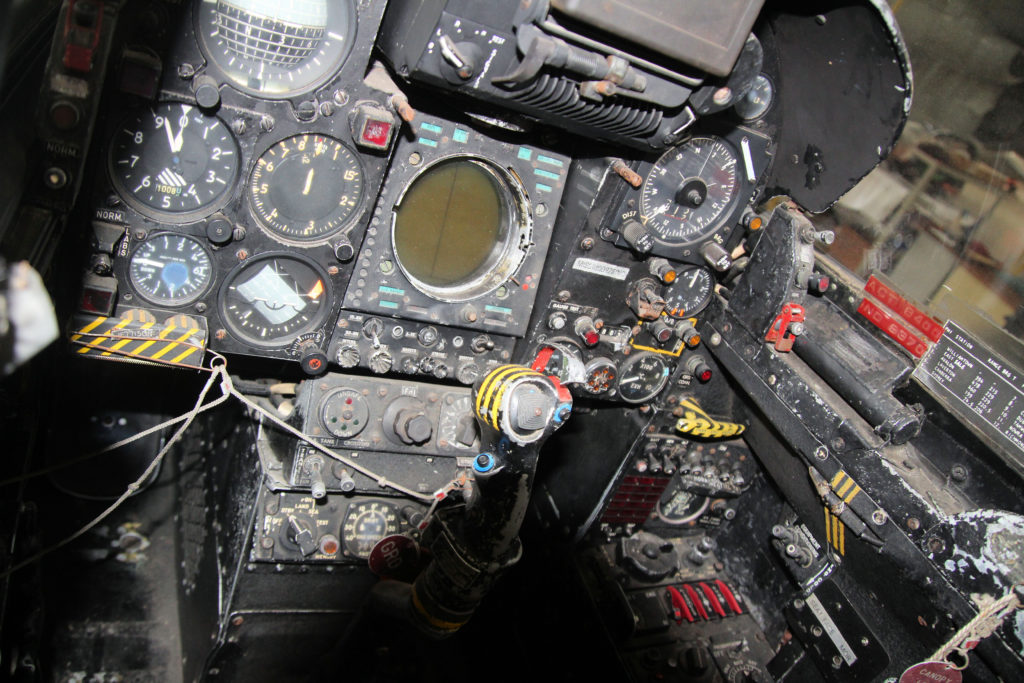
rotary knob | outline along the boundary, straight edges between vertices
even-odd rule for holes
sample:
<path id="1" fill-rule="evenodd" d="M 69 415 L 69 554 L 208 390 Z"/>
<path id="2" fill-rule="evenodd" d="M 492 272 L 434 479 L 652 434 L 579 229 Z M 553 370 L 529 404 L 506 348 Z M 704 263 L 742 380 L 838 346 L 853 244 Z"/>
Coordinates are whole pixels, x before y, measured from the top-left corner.
<path id="1" fill-rule="evenodd" d="M 340 346 L 336 352 L 336 360 L 339 366 L 347 369 L 357 366 L 360 360 L 360 354 L 358 346 L 352 343 L 347 343 Z"/>
<path id="2" fill-rule="evenodd" d="M 379 374 L 387 373 L 391 369 L 393 362 L 393 358 L 391 354 L 386 348 L 382 348 L 371 356 L 369 360 L 369 366 L 372 372 Z"/>
<path id="3" fill-rule="evenodd" d="M 395 433 L 403 443 L 410 445 L 421 445 L 429 440 L 433 433 L 432 423 L 425 414 L 416 410 L 401 410 L 396 417 L 393 427 Z"/>

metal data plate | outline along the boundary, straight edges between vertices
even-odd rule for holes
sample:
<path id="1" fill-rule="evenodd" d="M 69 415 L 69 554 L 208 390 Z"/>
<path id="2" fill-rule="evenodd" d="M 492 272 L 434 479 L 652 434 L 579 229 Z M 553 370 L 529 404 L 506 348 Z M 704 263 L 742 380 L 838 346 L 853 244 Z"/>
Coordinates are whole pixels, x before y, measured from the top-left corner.
<path id="1" fill-rule="evenodd" d="M 118 317 L 111 317 L 79 314 L 74 317 L 69 332 L 69 340 L 77 354 L 94 358 L 125 361 L 131 360 L 194 368 L 202 367 L 208 336 L 207 321 L 203 318 L 179 314 L 160 319 L 168 314 L 144 309 L 130 309 Z"/>

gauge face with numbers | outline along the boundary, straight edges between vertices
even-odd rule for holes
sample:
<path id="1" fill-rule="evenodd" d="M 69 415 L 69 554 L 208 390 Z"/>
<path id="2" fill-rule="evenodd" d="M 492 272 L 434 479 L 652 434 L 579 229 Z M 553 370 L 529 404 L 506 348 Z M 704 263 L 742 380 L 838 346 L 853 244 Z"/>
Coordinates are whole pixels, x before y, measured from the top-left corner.
<path id="1" fill-rule="evenodd" d="M 256 346 L 286 346 L 298 336 L 314 329 L 322 322 L 330 310 L 332 297 L 330 283 L 313 262 L 301 257 L 281 254 L 260 256 L 244 264 L 230 275 L 220 293 L 220 312 L 229 330 L 237 337 Z"/>
<path id="2" fill-rule="evenodd" d="M 383 501 L 369 500 L 356 503 L 349 506 L 342 528 L 342 541 L 345 554 L 350 556 L 367 559 L 376 543 L 385 537 L 397 533 L 399 529 L 399 523 L 396 507 Z"/>
<path id="3" fill-rule="evenodd" d="M 273 235 L 288 241 L 313 241 L 330 236 L 349 224 L 362 200 L 363 173 L 355 154 L 336 139 L 320 134 L 302 134 L 279 141 L 262 154 L 255 164 L 248 189 L 251 206 L 259 223 Z"/>
<path id="4" fill-rule="evenodd" d="M 671 369 L 667 361 L 659 355 L 651 353 L 641 353 L 629 357 L 620 368 L 617 387 L 620 398 L 624 401 L 635 404 L 643 403 L 657 396 L 668 382 Z"/>
<path id="5" fill-rule="evenodd" d="M 690 245 L 705 239 L 715 232 L 727 216 L 739 197 L 738 154 L 728 142 L 719 137 L 695 137 L 662 155 L 654 164 L 643 184 L 641 202 L 641 219 L 647 229 L 661 242 L 667 245 Z"/>
<path id="6" fill-rule="evenodd" d="M 197 239 L 184 235 L 164 233 L 148 239 L 135 249 L 130 258 L 128 269 L 131 284 L 143 299 L 157 305 L 177 306 L 191 303 L 203 295 L 212 283 L 213 273 L 211 258 L 205 247 Z"/>
<path id="7" fill-rule="evenodd" d="M 666 306 L 665 311 L 669 316 L 676 318 L 684 318 L 695 315 L 704 309 L 711 300 L 715 282 L 709 269 L 702 267 L 692 267 L 678 273 L 676 278 L 665 293 Z"/>
<path id="8" fill-rule="evenodd" d="M 111 178 L 117 191 L 127 203 L 144 214 L 163 221 L 182 222 L 211 213 L 226 201 L 238 175 L 239 163 L 239 149 L 227 125 L 216 116 L 207 116 L 194 106 L 180 103 L 161 103 L 129 117 L 122 122 L 114 136 L 110 149 L 109 166 Z"/>

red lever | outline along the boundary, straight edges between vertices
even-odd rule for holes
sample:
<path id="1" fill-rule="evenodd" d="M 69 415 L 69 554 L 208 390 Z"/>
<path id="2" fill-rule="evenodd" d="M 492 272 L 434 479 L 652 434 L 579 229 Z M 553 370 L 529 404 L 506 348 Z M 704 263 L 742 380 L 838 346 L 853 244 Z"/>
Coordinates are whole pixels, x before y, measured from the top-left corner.
<path id="1" fill-rule="evenodd" d="M 735 596 L 727 584 L 720 580 L 716 580 L 715 584 L 721 592 L 731 610 L 736 614 L 742 614 L 742 610 Z"/>
<path id="2" fill-rule="evenodd" d="M 705 621 L 709 620 L 709 617 L 702 603 L 702 601 L 699 595 L 693 587 L 689 585 L 685 585 L 684 588 L 687 594 L 694 605 L 697 612 Z"/>
<path id="3" fill-rule="evenodd" d="M 713 609 L 719 616 L 724 618 L 726 615 L 725 611 L 711 587 L 704 582 L 700 582 L 699 585 L 704 594 L 708 599 Z"/>
<path id="4" fill-rule="evenodd" d="M 685 617 L 689 623 L 693 623 L 694 618 L 687 604 L 685 599 L 679 591 L 673 586 L 666 586 L 669 593 L 674 610 L 675 619 L 678 624 L 682 624 L 682 618 Z"/>
<path id="5" fill-rule="evenodd" d="M 791 329 L 794 324 L 803 324 L 805 320 L 805 310 L 803 306 L 793 303 L 787 303 L 771 325 L 765 337 L 766 341 L 774 343 L 776 351 L 787 352 L 791 350 L 796 336 L 799 332 Z"/>

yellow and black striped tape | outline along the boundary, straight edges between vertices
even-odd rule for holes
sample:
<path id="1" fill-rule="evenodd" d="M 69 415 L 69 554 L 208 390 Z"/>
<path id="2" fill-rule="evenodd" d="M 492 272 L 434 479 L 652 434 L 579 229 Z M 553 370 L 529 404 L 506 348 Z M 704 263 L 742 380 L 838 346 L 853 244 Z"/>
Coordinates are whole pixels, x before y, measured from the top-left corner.
<path id="1" fill-rule="evenodd" d="M 834 493 L 844 502 L 849 505 L 860 492 L 860 488 L 848 474 L 841 470 L 836 473 L 830 484 Z"/>
<path id="2" fill-rule="evenodd" d="M 845 526 L 838 516 L 831 512 L 828 506 L 824 507 L 825 522 L 826 540 L 841 556 L 845 555 Z"/>
<path id="3" fill-rule="evenodd" d="M 525 377 L 533 376 L 543 378 L 543 374 L 522 365 L 503 365 L 496 368 L 486 375 L 477 393 L 475 408 L 477 414 L 484 423 L 489 424 L 496 430 L 500 431 L 499 417 L 501 402 L 508 387 L 515 381 Z"/>
<path id="4" fill-rule="evenodd" d="M 683 410 L 683 415 L 676 423 L 676 430 L 687 435 L 702 438 L 721 439 L 735 437 L 745 432 L 745 425 L 717 420 L 711 417 L 702 409 L 694 398 L 688 398 L 681 401 L 679 405 Z"/>
<path id="5" fill-rule="evenodd" d="M 130 309 L 119 318 L 100 316 L 75 316 L 70 333 L 70 341 L 78 345 L 77 354 L 112 359 L 131 359 L 196 368 L 201 366 L 208 336 L 205 320 L 179 314 L 166 319 L 160 324 L 152 312 L 141 309 Z"/>

